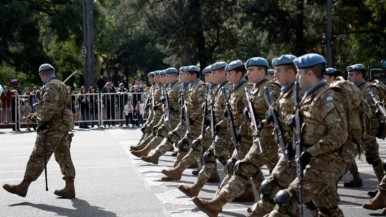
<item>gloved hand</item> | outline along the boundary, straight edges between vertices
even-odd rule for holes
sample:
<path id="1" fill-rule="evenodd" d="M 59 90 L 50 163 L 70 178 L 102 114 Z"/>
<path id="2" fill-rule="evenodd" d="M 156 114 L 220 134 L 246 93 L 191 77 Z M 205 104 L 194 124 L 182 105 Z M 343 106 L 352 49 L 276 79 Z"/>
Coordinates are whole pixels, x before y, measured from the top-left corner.
<path id="1" fill-rule="evenodd" d="M 299 162 L 301 163 L 302 169 L 303 169 L 310 163 L 312 156 L 309 152 L 305 151 L 304 150 L 299 158 Z"/>
<path id="2" fill-rule="evenodd" d="M 287 117 L 285 119 L 287 126 L 293 127 L 297 126 L 295 124 L 295 115 L 287 115 Z"/>
<path id="3" fill-rule="evenodd" d="M 251 118 L 250 112 L 247 106 L 246 108 L 244 108 L 243 112 L 245 119 L 246 117 L 249 121 Z"/>
<path id="4" fill-rule="evenodd" d="M 215 130 L 214 128 L 215 135 L 217 135 L 221 129 L 221 126 L 217 124 L 216 126 L 215 124 Z"/>
<path id="5" fill-rule="evenodd" d="M 155 105 L 153 108 L 154 111 L 157 111 L 159 108 L 159 106 Z"/>

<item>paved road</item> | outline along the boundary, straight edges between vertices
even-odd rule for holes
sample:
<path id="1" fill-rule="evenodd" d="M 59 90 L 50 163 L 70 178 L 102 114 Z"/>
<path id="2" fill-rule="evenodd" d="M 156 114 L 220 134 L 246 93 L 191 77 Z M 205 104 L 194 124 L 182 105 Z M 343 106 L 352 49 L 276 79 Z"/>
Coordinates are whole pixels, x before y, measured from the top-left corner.
<path id="1" fill-rule="evenodd" d="M 49 191 L 45 191 L 43 175 L 31 185 L 27 197 L 23 198 L 10 194 L 0 188 L 0 216 L 46 217 L 51 216 L 86 217 L 94 217 L 98 216 L 111 217 L 119 216 L 124 217 L 144 216 L 197 217 L 205 215 L 196 208 L 190 199 L 177 190 L 176 186 L 182 183 L 192 184 L 195 179 L 188 168 L 180 182 L 160 182 L 161 170 L 172 165 L 173 159 L 168 151 L 166 156 L 161 157 L 160 165 L 150 165 L 129 154 L 129 147 L 137 142 L 141 134 L 138 129 L 129 129 L 113 128 L 106 129 L 76 130 L 72 146 L 73 159 L 77 172 L 76 182 L 77 198 L 70 200 L 57 198 L 53 193 L 55 189 L 62 188 L 64 184 L 57 164 L 52 157 L 48 165 Z M 0 184 L 9 183 L 18 183 L 23 176 L 27 160 L 32 149 L 36 134 L 32 132 L 15 133 L 5 129 L 0 129 Z M 340 182 L 339 192 L 341 196 L 340 206 L 347 217 L 379 216 L 381 211 L 368 211 L 359 206 L 368 199 L 366 191 L 376 186 L 376 179 L 369 165 L 361 160 L 357 160 L 365 186 L 359 189 L 345 189 Z M 245 216 L 247 207 L 252 204 L 229 203 L 224 207 L 223 212 L 220 216 Z M 211 198 L 218 187 L 213 183 L 205 186 L 200 196 L 206 198 Z M 381 140 L 381 158 L 386 159 L 386 144 Z M 220 172 L 223 177 L 223 168 L 219 166 Z M 343 180 L 349 180 L 350 176 L 346 175 Z M 264 169 L 263 173 L 267 174 L 268 170 Z"/>

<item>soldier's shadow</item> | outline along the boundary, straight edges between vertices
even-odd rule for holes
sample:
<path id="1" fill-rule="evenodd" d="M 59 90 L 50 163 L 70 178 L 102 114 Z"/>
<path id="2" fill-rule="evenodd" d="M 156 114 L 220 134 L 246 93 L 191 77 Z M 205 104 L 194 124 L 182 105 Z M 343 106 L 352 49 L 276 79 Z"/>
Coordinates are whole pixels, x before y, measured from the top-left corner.
<path id="1" fill-rule="evenodd" d="M 72 199 L 71 199 L 74 209 L 65 208 L 61 207 L 44 204 L 36 204 L 28 202 L 24 202 L 15 204 L 8 205 L 11 206 L 29 206 L 42 210 L 55 213 L 59 216 L 77 217 L 92 216 L 116 217 L 117 215 L 116 213 L 109 211 L 107 211 L 100 207 L 91 205 L 86 201 L 81 199 L 76 198 Z"/>

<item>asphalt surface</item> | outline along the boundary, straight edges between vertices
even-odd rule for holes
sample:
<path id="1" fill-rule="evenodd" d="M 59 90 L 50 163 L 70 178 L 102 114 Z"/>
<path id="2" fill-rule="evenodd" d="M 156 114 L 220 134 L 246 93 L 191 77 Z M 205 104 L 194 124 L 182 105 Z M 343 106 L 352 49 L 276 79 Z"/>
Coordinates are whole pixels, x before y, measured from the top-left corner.
<path id="1" fill-rule="evenodd" d="M 80 217 L 113 217 L 117 216 L 126 217 L 168 216 L 173 217 L 197 217 L 206 215 L 196 208 L 192 201 L 176 188 L 180 184 L 192 184 L 197 178 L 191 174 L 192 169 L 186 169 L 181 181 L 163 182 L 159 180 L 162 176 L 161 170 L 172 166 L 174 158 L 168 153 L 160 159 L 159 165 L 154 165 L 144 162 L 129 153 L 129 147 L 136 144 L 141 135 L 140 129 L 124 128 L 95 129 L 90 130 L 76 129 L 71 150 L 77 174 L 75 182 L 77 197 L 73 199 L 59 199 L 52 191 L 64 187 L 64 182 L 58 165 L 52 157 L 48 164 L 48 183 L 49 191 L 45 191 L 44 172 L 37 181 L 32 183 L 25 198 L 10 194 L 4 190 L 0 188 L 0 217 L 16 216 L 25 217 L 48 217 L 57 216 Z M 33 148 L 36 135 L 36 132 L 13 132 L 9 129 L 0 129 L 0 185 L 7 183 L 16 184 L 22 179 L 29 156 Z M 353 189 L 343 188 L 343 184 L 339 182 L 340 206 L 347 217 L 381 216 L 381 210 L 372 211 L 363 209 L 360 205 L 370 199 L 367 195 L 367 190 L 375 188 L 377 184 L 376 179 L 371 167 L 365 162 L 364 155 L 362 160 L 357 159 L 358 166 L 364 181 L 364 187 Z M 228 203 L 224 208 L 220 216 L 243 216 L 247 214 L 246 209 L 253 203 Z M 216 184 L 208 183 L 198 196 L 208 199 L 212 198 L 217 188 Z M 380 141 L 381 158 L 386 160 L 386 145 L 384 141 Z M 347 181 L 351 179 L 351 175 L 346 175 L 342 180 Z M 219 165 L 220 176 L 224 176 L 223 168 Z M 266 176 L 269 172 L 264 167 L 263 171 Z"/>

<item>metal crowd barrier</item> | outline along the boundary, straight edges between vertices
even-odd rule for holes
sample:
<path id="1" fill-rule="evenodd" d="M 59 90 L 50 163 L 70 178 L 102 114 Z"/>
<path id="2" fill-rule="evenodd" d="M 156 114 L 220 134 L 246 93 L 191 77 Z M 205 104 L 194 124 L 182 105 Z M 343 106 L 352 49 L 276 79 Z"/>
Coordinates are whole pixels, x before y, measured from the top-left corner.
<path id="1" fill-rule="evenodd" d="M 146 92 L 128 92 L 126 93 L 98 93 L 72 94 L 70 99 L 71 103 L 71 107 L 74 117 L 74 124 L 80 128 L 100 127 L 102 126 L 106 127 L 118 125 L 119 126 L 126 126 L 126 123 L 132 126 L 138 126 L 144 123 L 147 118 L 147 110 L 141 118 L 136 109 L 136 105 L 140 102 L 145 103 L 148 96 Z M 36 129 L 37 125 L 31 122 L 27 117 L 29 114 L 35 111 L 34 105 L 37 101 L 34 96 L 24 95 L 17 96 L 12 96 L 11 105 L 5 107 L 0 103 L 0 128 L 12 128 L 15 130 L 22 128 L 26 128 L 27 130 Z M 127 123 L 124 108 L 124 107 L 128 100 L 130 101 L 133 107 L 132 116 Z"/>

